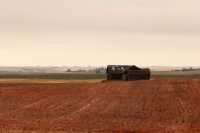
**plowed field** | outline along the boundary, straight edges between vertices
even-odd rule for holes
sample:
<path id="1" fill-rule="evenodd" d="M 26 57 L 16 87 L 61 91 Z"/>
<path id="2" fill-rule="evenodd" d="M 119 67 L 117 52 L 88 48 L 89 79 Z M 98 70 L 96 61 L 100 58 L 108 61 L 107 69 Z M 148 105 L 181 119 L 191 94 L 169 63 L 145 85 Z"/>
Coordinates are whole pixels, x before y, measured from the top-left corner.
<path id="1" fill-rule="evenodd" d="M 0 133 L 13 133 L 18 132 L 29 133 L 42 133 L 89 132 L 106 132 L 110 133 L 114 132 L 129 133 L 200 133 L 200 79 L 196 78 L 177 78 L 157 78 L 153 80 L 145 81 L 132 81 L 128 82 L 124 81 L 101 82 L 91 83 L 45 83 L 0 83 Z"/>

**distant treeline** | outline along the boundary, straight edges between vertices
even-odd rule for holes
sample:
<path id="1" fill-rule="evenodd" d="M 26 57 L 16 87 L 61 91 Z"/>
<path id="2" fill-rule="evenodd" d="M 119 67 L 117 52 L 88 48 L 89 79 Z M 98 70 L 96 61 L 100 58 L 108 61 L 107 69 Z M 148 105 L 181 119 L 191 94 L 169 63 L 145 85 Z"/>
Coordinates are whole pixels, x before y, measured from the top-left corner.
<path id="1" fill-rule="evenodd" d="M 79 69 L 75 71 L 74 71 L 69 68 L 64 72 L 70 73 L 72 72 L 76 73 L 77 71 L 78 73 L 82 72 L 85 73 L 83 72 L 88 73 L 94 73 L 101 74 L 99 73 L 105 74 L 106 72 L 106 68 L 104 67 L 100 67 L 92 69 L 89 70 Z"/>
<path id="2" fill-rule="evenodd" d="M 179 70 L 172 70 L 175 71 L 199 71 L 200 69 L 200 68 L 194 68 L 190 67 L 188 68 L 183 68 Z"/>
<path id="3" fill-rule="evenodd" d="M 99 69 L 95 69 L 94 71 L 85 72 L 87 71 L 74 72 L 70 71 L 63 73 L 6 73 L 0 72 L 0 79 L 55 79 L 72 80 L 83 80 L 98 79 L 102 79 L 102 80 L 106 79 L 106 76 L 105 69 L 103 68 Z M 200 69 L 196 69 L 188 68 L 187 69 L 168 71 L 153 71 L 151 72 L 152 76 L 168 76 L 166 77 L 175 76 L 189 76 L 200 75 Z"/>

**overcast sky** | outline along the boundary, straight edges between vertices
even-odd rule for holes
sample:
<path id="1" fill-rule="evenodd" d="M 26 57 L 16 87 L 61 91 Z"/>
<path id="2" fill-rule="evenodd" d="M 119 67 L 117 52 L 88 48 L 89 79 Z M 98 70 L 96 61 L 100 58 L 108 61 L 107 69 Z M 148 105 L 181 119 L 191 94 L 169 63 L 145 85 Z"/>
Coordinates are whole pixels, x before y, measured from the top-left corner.
<path id="1" fill-rule="evenodd" d="M 177 66 L 200 65 L 200 62 L 197 61 L 200 56 L 200 0 L 0 0 L 0 66 L 32 66 L 39 65 L 43 66 L 54 65 L 95 65 L 118 64 L 134 64 L 144 66 L 156 65 Z"/>

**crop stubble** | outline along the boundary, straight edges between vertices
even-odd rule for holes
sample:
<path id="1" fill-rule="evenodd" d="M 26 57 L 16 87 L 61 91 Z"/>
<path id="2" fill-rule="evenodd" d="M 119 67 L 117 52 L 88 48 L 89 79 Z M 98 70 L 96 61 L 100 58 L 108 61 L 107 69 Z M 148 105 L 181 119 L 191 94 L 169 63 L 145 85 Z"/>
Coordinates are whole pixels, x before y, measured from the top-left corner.
<path id="1" fill-rule="evenodd" d="M 146 81 L 132 81 L 128 82 L 124 81 L 118 81 L 90 83 L 53 83 L 49 84 L 19 83 L 0 83 L 0 132 L 33 132 L 31 131 L 40 132 L 125 132 L 148 133 L 196 133 L 200 132 L 200 79 L 196 78 L 155 78 L 154 80 Z"/>

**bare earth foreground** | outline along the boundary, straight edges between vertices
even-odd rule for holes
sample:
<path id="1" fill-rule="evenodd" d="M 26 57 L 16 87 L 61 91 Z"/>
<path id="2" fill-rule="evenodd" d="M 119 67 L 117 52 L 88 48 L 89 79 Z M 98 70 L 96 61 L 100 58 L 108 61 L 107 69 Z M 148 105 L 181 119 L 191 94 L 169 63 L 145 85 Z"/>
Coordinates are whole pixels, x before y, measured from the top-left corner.
<path id="1" fill-rule="evenodd" d="M 89 132 L 102 132 L 139 133 L 200 133 L 200 78 L 190 78 L 158 78 L 148 81 L 131 81 L 129 82 L 123 81 L 81 83 L 77 82 L 59 83 L 0 83 L 0 133 L 14 133 L 18 132 L 29 133 L 42 133 Z"/>

